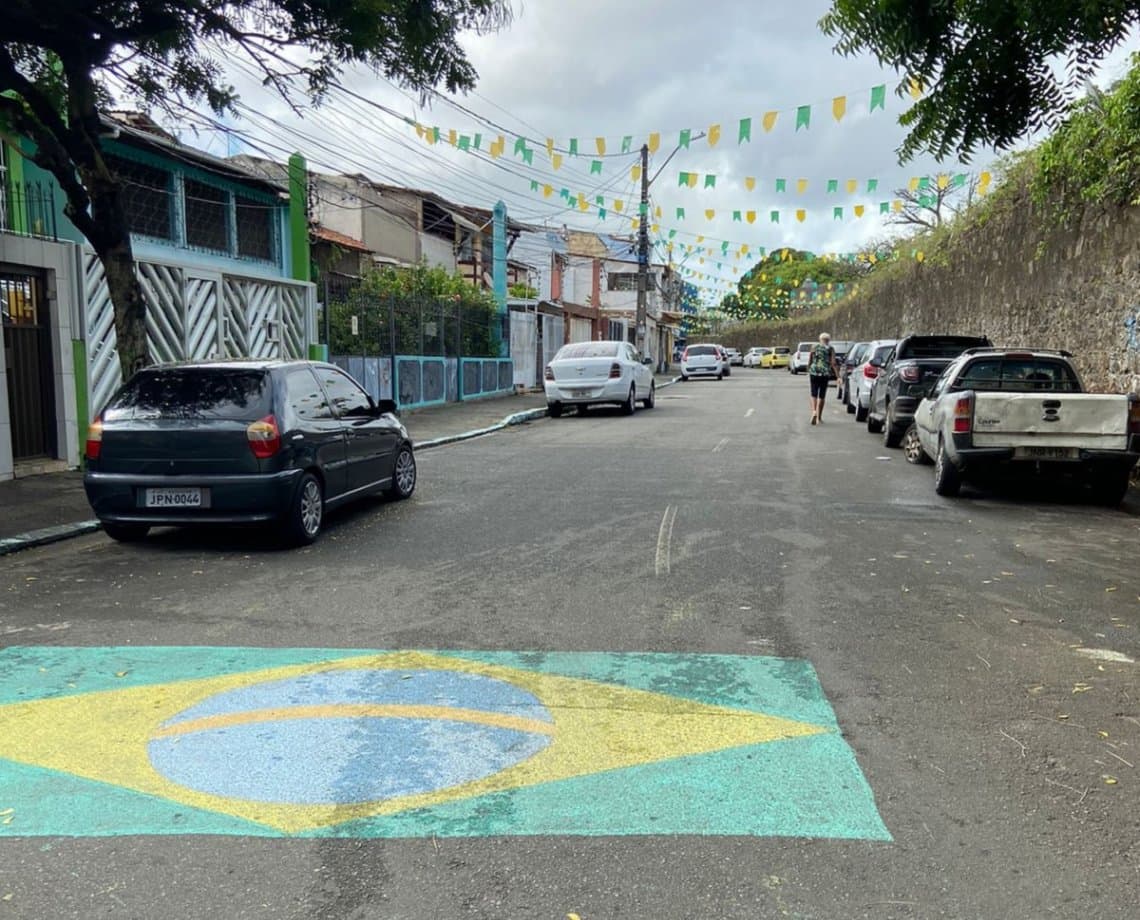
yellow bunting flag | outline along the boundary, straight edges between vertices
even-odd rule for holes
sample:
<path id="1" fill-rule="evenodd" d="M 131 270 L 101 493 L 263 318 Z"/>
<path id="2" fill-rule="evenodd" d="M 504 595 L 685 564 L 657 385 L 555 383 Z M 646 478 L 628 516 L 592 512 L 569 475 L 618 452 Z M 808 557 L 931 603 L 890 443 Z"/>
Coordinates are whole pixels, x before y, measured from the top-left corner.
<path id="1" fill-rule="evenodd" d="M 911 177 L 908 182 L 908 190 L 911 192 L 915 192 L 918 188 L 921 181 L 919 177 Z"/>
<path id="2" fill-rule="evenodd" d="M 696 238 L 696 243 L 699 244 L 703 243 L 705 239 L 703 235 L 698 235 Z"/>
<path id="3" fill-rule="evenodd" d="M 553 189 L 551 185 L 547 184 L 543 186 L 543 196 L 549 198 L 552 194 Z"/>
<path id="4" fill-rule="evenodd" d="M 552 168 L 556 171 L 560 169 L 563 161 L 563 157 L 562 154 L 556 153 L 551 156 L 551 164 Z"/>
<path id="5" fill-rule="evenodd" d="M 892 210 L 896 212 L 901 212 L 903 207 L 903 202 L 899 199 L 894 199 L 891 204 Z"/>
<path id="6" fill-rule="evenodd" d="M 921 82 L 912 78 L 910 78 L 908 86 L 908 91 L 912 98 L 917 99 L 922 95 L 924 89 Z"/>
<path id="7" fill-rule="evenodd" d="M 846 183 L 846 189 L 848 194 L 853 194 L 856 192 L 858 185 L 858 180 L 854 179 L 849 179 Z"/>
<path id="8" fill-rule="evenodd" d="M 614 210 L 619 213 L 623 211 L 624 207 L 624 201 L 619 199 L 614 199 Z"/>
<path id="9" fill-rule="evenodd" d="M 641 168 L 640 164 L 634 164 L 631 168 L 630 176 L 632 182 L 636 182 L 640 181 L 641 175 Z"/>
<path id="10" fill-rule="evenodd" d="M 640 221 L 639 218 L 631 218 L 631 229 L 638 230 L 640 225 Z"/>
<path id="11" fill-rule="evenodd" d="M 802 222 L 806 219 L 806 211 L 803 209 L 797 209 L 796 213 L 796 217 L 797 221 Z"/>
<path id="12" fill-rule="evenodd" d="M 750 191 L 754 190 L 756 185 L 756 179 L 753 177 L 745 177 L 744 184 L 747 190 Z"/>
<path id="13" fill-rule="evenodd" d="M 548 158 L 552 158 L 554 153 L 554 143 L 555 143 L 553 138 L 547 137 L 545 143 L 545 145 L 548 156 Z"/>
<path id="14" fill-rule="evenodd" d="M 979 176 L 977 187 L 979 194 L 986 194 L 992 179 L 991 173 L 987 171 L 983 171 Z"/>
<path id="15" fill-rule="evenodd" d="M 579 192 L 578 201 L 579 210 L 583 211 L 587 210 L 589 206 L 584 194 Z"/>
<path id="16" fill-rule="evenodd" d="M 746 212 L 746 219 L 747 223 L 751 224 L 755 222 L 756 218 L 756 213 L 753 209 Z M 742 251 L 746 252 L 747 251 L 746 247 Z"/>
<path id="17" fill-rule="evenodd" d="M 775 127 L 779 113 L 775 111 L 770 111 L 763 114 L 762 123 L 763 128 L 766 133 L 770 132 Z"/>
<path id="18" fill-rule="evenodd" d="M 655 217 L 660 218 L 662 215 L 662 210 L 661 206 L 657 206 L 655 209 Z"/>
<path id="19" fill-rule="evenodd" d="M 606 151 L 606 139 L 603 137 L 596 137 L 596 147 L 598 155 L 604 155 Z"/>
<path id="20" fill-rule="evenodd" d="M 502 155 L 505 145 L 505 140 L 500 136 L 498 139 L 491 142 L 489 152 L 492 159 L 496 159 Z"/>
<path id="21" fill-rule="evenodd" d="M 687 173 L 687 184 L 689 188 L 695 188 L 698 183 L 699 175 L 696 173 Z"/>
<path id="22" fill-rule="evenodd" d="M 706 209 L 704 213 L 707 219 L 711 221 L 715 218 L 715 210 L 711 209 Z"/>
<path id="23" fill-rule="evenodd" d="M 659 224 L 654 223 L 650 227 L 651 232 L 655 234 L 659 233 L 660 228 Z"/>
<path id="24" fill-rule="evenodd" d="M 846 112 L 847 102 L 846 96 L 836 96 L 832 102 L 832 110 L 833 116 L 837 122 L 842 120 Z"/>
<path id="25" fill-rule="evenodd" d="M 448 133 L 448 143 L 453 147 L 457 145 L 458 140 L 457 129 L 450 129 Z"/>
<path id="26" fill-rule="evenodd" d="M 948 188 L 951 180 L 949 175 L 945 174 L 940 174 L 937 178 L 937 186 L 939 190 L 944 190 Z"/>
<path id="27" fill-rule="evenodd" d="M 419 138 L 422 139 L 424 138 L 425 130 L 424 126 L 417 122 L 415 125 L 415 130 Z"/>
<path id="28" fill-rule="evenodd" d="M 708 133 L 708 143 L 710 147 L 714 147 L 719 142 L 721 134 L 721 125 L 717 124 L 709 126 Z"/>
<path id="29" fill-rule="evenodd" d="M 923 251 L 919 250 L 915 255 L 915 259 L 919 262 L 923 262 L 925 257 Z"/>
<path id="30" fill-rule="evenodd" d="M 705 260 L 703 256 L 702 256 L 698 258 L 698 263 L 700 264 L 704 264 Z"/>
<path id="31" fill-rule="evenodd" d="M 660 134 L 656 132 L 648 134 L 647 143 L 649 153 L 654 153 L 660 148 Z"/>
<path id="32" fill-rule="evenodd" d="M 856 217 L 860 218 L 864 215 L 865 211 L 865 205 L 859 204 L 855 205 L 853 209 Z"/>
<path id="33" fill-rule="evenodd" d="M 808 185 L 808 179 L 801 178 L 797 180 L 796 186 L 798 194 L 803 194 L 806 192 Z"/>

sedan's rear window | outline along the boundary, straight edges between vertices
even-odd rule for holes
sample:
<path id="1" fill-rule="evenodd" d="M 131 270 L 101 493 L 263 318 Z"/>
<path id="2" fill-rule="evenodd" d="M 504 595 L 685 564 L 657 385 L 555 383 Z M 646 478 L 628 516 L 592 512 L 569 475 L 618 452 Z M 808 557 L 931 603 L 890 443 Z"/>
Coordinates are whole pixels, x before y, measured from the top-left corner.
<path id="1" fill-rule="evenodd" d="M 105 411 L 104 419 L 110 421 L 120 418 L 191 418 L 255 420 L 271 413 L 269 380 L 267 372 L 238 369 L 170 368 L 143 371 L 135 375 L 115 396 Z"/>
<path id="2" fill-rule="evenodd" d="M 717 346 L 705 345 L 697 345 L 688 347 L 687 352 L 688 357 L 707 355 L 715 355 L 719 354 Z"/>
<path id="3" fill-rule="evenodd" d="M 617 357 L 619 344 L 615 342 L 584 342 L 564 345 L 555 355 L 554 360 L 605 357 Z"/>

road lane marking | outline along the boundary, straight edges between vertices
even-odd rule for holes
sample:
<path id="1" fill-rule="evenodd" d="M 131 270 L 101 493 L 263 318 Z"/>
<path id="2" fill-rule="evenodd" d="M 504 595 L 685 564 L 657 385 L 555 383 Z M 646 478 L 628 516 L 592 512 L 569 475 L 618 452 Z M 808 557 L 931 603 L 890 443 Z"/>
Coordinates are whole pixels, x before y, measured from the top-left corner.
<path id="1" fill-rule="evenodd" d="M 730 440 L 726 437 L 721 439 L 714 447 L 711 452 L 716 453 L 721 452 Z"/>
<path id="2" fill-rule="evenodd" d="M 665 510 L 659 530 L 655 560 L 655 575 L 660 576 L 670 574 L 671 566 L 671 542 L 677 507 L 670 505 Z"/>
<path id="3" fill-rule="evenodd" d="M 745 416 L 745 418 L 751 417 L 754 414 L 755 410 L 754 408 L 750 408 L 746 411 Z"/>

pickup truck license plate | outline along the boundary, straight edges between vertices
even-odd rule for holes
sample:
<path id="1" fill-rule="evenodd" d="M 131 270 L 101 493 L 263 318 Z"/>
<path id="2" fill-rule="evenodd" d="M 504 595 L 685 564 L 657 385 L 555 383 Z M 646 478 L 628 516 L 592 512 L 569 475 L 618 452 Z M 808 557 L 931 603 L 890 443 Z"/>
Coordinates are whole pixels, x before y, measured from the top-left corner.
<path id="1" fill-rule="evenodd" d="M 203 507 L 203 489 L 195 487 L 187 487 L 185 488 L 149 488 L 145 490 L 145 506 L 149 508 L 174 508 Z"/>
<path id="2" fill-rule="evenodd" d="M 1048 460 L 1064 460 L 1077 458 L 1077 448 L 1067 447 L 1035 446 L 1024 446 L 1015 449 L 1015 458 L 1021 459 Z"/>

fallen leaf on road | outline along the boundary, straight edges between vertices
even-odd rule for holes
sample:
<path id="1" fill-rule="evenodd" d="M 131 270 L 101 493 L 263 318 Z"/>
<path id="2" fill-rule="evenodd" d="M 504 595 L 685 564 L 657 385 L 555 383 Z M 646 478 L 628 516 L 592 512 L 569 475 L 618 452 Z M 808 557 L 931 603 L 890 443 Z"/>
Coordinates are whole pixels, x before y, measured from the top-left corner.
<path id="1" fill-rule="evenodd" d="M 1018 619 L 1014 618 L 1009 618 L 1009 622 L 1013 624 L 1019 624 L 1022 622 Z"/>
<path id="2" fill-rule="evenodd" d="M 1112 586 L 1110 587 L 1106 587 L 1104 592 L 1109 593 L 1114 592 L 1118 590 L 1118 586 Z"/>
<path id="3" fill-rule="evenodd" d="M 1057 715 L 1057 719 L 1064 721 L 1070 718 L 1069 714 L 1065 713 L 1061 713 Z"/>
<path id="4" fill-rule="evenodd" d="M 1089 690 L 1093 689 L 1091 685 L 1081 682 L 1074 685 L 1073 690 L 1073 694 L 1085 692 Z"/>
<path id="5" fill-rule="evenodd" d="M 1115 785 L 1119 782 L 1114 776 L 1108 775 L 1104 775 L 1104 781 L 1106 785 Z"/>
<path id="6" fill-rule="evenodd" d="M 1101 737 L 1106 739 L 1109 737 L 1109 733 L 1106 731 L 1100 730 L 1096 733 Z"/>

